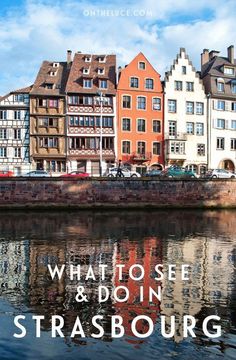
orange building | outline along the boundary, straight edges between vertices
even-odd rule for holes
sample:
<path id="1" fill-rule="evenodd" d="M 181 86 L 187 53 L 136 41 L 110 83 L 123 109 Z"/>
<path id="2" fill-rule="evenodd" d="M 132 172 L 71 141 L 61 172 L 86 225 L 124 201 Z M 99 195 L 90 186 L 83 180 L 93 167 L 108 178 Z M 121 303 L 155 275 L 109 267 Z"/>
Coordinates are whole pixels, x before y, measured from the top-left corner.
<path id="1" fill-rule="evenodd" d="M 117 149 L 118 159 L 121 159 L 123 163 L 130 164 L 133 168 L 142 173 L 146 171 L 146 169 L 155 164 L 163 166 L 164 160 L 163 158 L 164 154 L 163 148 L 164 144 L 164 128 L 163 123 L 164 119 L 163 104 L 163 91 L 160 79 L 160 75 L 153 67 L 141 52 L 124 68 L 119 71 L 119 80 L 117 90 L 117 112 L 118 116 L 117 123 Z"/>

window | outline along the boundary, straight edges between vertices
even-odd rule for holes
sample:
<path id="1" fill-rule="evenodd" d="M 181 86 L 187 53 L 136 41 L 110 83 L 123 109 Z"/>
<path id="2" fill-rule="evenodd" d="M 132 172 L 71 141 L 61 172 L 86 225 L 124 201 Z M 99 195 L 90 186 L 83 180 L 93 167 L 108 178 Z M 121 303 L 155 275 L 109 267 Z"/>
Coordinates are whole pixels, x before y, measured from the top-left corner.
<path id="1" fill-rule="evenodd" d="M 0 139 L 7 139 L 7 129 L 2 129 L 4 128 L 0 129 Z"/>
<path id="2" fill-rule="evenodd" d="M 217 138 L 217 147 L 216 145 L 217 150 L 224 150 L 225 144 L 225 139 L 220 137 L 221 138 Z"/>
<path id="3" fill-rule="evenodd" d="M 186 74 L 186 66 L 182 66 L 182 74 Z"/>
<path id="4" fill-rule="evenodd" d="M 85 105 L 92 105 L 92 97 L 90 96 L 83 96 L 83 98 L 80 98 L 80 102 L 82 99 L 82 104 Z"/>
<path id="5" fill-rule="evenodd" d="M 99 84 L 100 89 L 107 89 L 107 80 L 101 80 L 100 79 Z"/>
<path id="6" fill-rule="evenodd" d="M 14 157 L 17 158 L 21 158 L 21 148 L 17 147 L 15 148 L 14 149 Z"/>
<path id="7" fill-rule="evenodd" d="M 68 103 L 71 104 L 78 105 L 79 103 L 79 97 L 77 96 L 69 96 L 68 99 Z"/>
<path id="8" fill-rule="evenodd" d="M 53 108 L 58 108 L 59 103 L 58 99 L 49 99 L 48 102 L 48 107 Z"/>
<path id="9" fill-rule="evenodd" d="M 90 79 L 83 79 L 83 87 L 86 88 L 92 88 L 92 80 Z"/>
<path id="10" fill-rule="evenodd" d="M 14 129 L 14 139 L 18 140 L 21 139 L 21 129 Z"/>
<path id="11" fill-rule="evenodd" d="M 169 121 L 169 136 L 176 136 L 176 121 Z"/>
<path id="12" fill-rule="evenodd" d="M 146 66 L 145 62 L 139 62 L 139 65 L 138 66 L 140 70 L 145 70 Z"/>
<path id="13" fill-rule="evenodd" d="M 54 137 L 45 137 L 40 139 L 40 147 L 49 148 L 57 148 L 58 146 L 58 138 Z"/>
<path id="14" fill-rule="evenodd" d="M 59 63 L 53 63 L 53 67 L 59 67 Z"/>
<path id="15" fill-rule="evenodd" d="M 91 57 L 90 56 L 86 56 L 85 58 L 85 62 L 91 62 Z"/>
<path id="16" fill-rule="evenodd" d="M 177 111 L 176 106 L 176 100 L 168 100 L 168 112 L 176 113 L 176 109 Z"/>
<path id="17" fill-rule="evenodd" d="M 236 94 L 236 82 L 234 79 L 231 83 L 231 90 L 233 94 Z"/>
<path id="18" fill-rule="evenodd" d="M 122 141 L 122 153 L 125 154 L 130 154 L 130 141 Z"/>
<path id="19" fill-rule="evenodd" d="M 146 109 L 146 98 L 142 96 L 138 96 L 137 99 L 137 109 L 144 110 Z"/>
<path id="20" fill-rule="evenodd" d="M 98 74 L 103 75 L 104 75 L 105 71 L 105 69 L 103 68 L 98 68 Z"/>
<path id="21" fill-rule="evenodd" d="M 236 150 L 236 138 L 231 138 L 231 150 Z"/>
<path id="22" fill-rule="evenodd" d="M 218 79 L 217 84 L 217 91 L 220 92 L 224 92 L 224 82 L 223 81 L 219 81 Z"/>
<path id="23" fill-rule="evenodd" d="M 0 119 L 4 119 L 3 120 L 7 119 L 7 111 L 5 110 L 1 110 L 0 113 Z"/>
<path id="24" fill-rule="evenodd" d="M 187 122 L 186 125 L 186 130 L 187 134 L 192 134 L 190 135 L 194 134 L 194 123 L 192 122 Z"/>
<path id="25" fill-rule="evenodd" d="M 46 89 L 53 89 L 54 85 L 55 84 L 50 83 L 46 83 L 45 86 Z"/>
<path id="26" fill-rule="evenodd" d="M 197 144 L 197 155 L 201 156 L 205 156 L 205 144 Z"/>
<path id="27" fill-rule="evenodd" d="M 89 68 L 83 68 L 83 74 L 89 74 L 90 70 Z"/>
<path id="28" fill-rule="evenodd" d="M 131 131 L 131 120 L 128 118 L 123 118 L 122 121 L 122 130 L 125 131 Z"/>
<path id="29" fill-rule="evenodd" d="M 49 118 L 45 117 L 47 118 L 39 118 L 38 121 L 38 125 L 42 127 L 58 127 L 58 119 L 56 118 Z"/>
<path id="30" fill-rule="evenodd" d="M 38 101 L 38 106 L 41 107 L 47 107 L 47 100 L 45 99 L 39 98 Z"/>
<path id="31" fill-rule="evenodd" d="M 203 115 L 204 113 L 204 104 L 201 102 L 197 102 L 196 105 L 196 114 L 199 115 Z"/>
<path id="32" fill-rule="evenodd" d="M 159 120 L 153 120 L 153 132 L 158 133 L 162 132 L 161 131 L 161 121 Z"/>
<path id="33" fill-rule="evenodd" d="M 140 140 L 137 144 L 137 153 L 141 155 L 144 155 L 145 153 L 145 149 L 146 145 L 145 142 L 141 141 Z"/>
<path id="34" fill-rule="evenodd" d="M 159 98 L 153 98 L 152 101 L 152 110 L 161 110 L 161 99 Z"/>
<path id="35" fill-rule="evenodd" d="M 217 102 L 217 110 L 225 110 L 225 101 L 219 100 Z"/>
<path id="36" fill-rule="evenodd" d="M 161 153 L 161 146 L 160 142 L 153 142 L 153 155 L 160 155 Z"/>
<path id="37" fill-rule="evenodd" d="M 21 111 L 19 110 L 15 111 L 14 112 L 14 119 L 16 120 L 20 120 L 21 118 Z"/>
<path id="38" fill-rule="evenodd" d="M 145 119 L 137 119 L 137 131 L 140 132 L 145 132 Z"/>
<path id="39" fill-rule="evenodd" d="M 138 88 L 139 86 L 139 79 L 135 77 L 131 77 L 130 80 L 130 87 L 133 88 Z"/>
<path id="40" fill-rule="evenodd" d="M 170 144 L 170 152 L 174 154 L 183 154 L 181 155 L 185 154 L 185 143 L 183 142 L 173 142 L 173 140 Z"/>
<path id="41" fill-rule="evenodd" d="M 150 78 L 149 78 L 145 80 L 145 88 L 148 89 L 153 89 L 154 87 L 154 80 Z"/>
<path id="42" fill-rule="evenodd" d="M 231 120 L 231 129 L 236 130 L 236 120 Z"/>
<path id="43" fill-rule="evenodd" d="M 186 82 L 186 91 L 193 92 L 194 90 L 194 83 L 192 82 Z"/>
<path id="44" fill-rule="evenodd" d="M 98 60 L 100 63 L 104 63 L 105 61 L 105 56 L 100 56 L 98 59 Z"/>
<path id="45" fill-rule="evenodd" d="M 217 119 L 217 125 L 216 123 L 217 126 L 216 127 L 220 129 L 225 129 L 225 120 L 223 119 Z"/>
<path id="46" fill-rule="evenodd" d="M 7 148 L 5 147 L 0 147 L 0 157 L 2 158 L 5 157 L 3 158 L 7 157 Z"/>
<path id="47" fill-rule="evenodd" d="M 234 75 L 234 68 L 224 67 L 224 74 L 229 75 Z"/>
<path id="48" fill-rule="evenodd" d="M 182 81 L 175 81 L 175 90 L 180 91 L 182 91 Z"/>
<path id="49" fill-rule="evenodd" d="M 125 108 L 129 108 L 130 110 L 131 106 L 131 96 L 125 95 L 124 95 L 122 99 L 122 107 Z"/>
<path id="50" fill-rule="evenodd" d="M 186 114 L 194 114 L 194 102 L 191 102 L 187 101 L 186 104 Z"/>
<path id="51" fill-rule="evenodd" d="M 196 135 L 200 135 L 200 136 L 204 135 L 204 124 L 202 123 L 196 123 Z"/>

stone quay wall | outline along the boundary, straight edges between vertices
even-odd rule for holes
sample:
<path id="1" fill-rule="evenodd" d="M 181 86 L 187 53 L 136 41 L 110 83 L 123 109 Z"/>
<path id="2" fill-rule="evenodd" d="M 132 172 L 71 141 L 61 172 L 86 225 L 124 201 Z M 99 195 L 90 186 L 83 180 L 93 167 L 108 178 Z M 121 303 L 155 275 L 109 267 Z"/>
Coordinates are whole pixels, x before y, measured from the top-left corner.
<path id="1" fill-rule="evenodd" d="M 83 179 L 41 178 L 0 178 L 0 209 L 35 208 L 69 208 L 73 209 L 106 208 L 138 208 L 142 209 L 155 208 L 236 208 L 236 180 L 223 180 L 219 179 L 209 180 L 201 180 L 197 179 L 181 180 L 174 179 L 160 180 L 141 178 L 136 179 L 129 178 L 125 179 L 95 178 Z"/>

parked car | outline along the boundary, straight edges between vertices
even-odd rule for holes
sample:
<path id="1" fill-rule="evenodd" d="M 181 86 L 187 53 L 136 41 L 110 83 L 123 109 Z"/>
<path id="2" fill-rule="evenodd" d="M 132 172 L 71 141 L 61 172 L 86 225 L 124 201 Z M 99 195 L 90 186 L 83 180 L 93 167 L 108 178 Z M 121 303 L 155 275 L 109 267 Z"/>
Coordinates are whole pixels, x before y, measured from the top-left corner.
<path id="1" fill-rule="evenodd" d="M 229 178 L 233 179 L 236 178 L 236 174 L 233 173 L 227 170 L 223 169 L 212 169 L 207 171 L 204 177 L 207 178 L 211 178 L 209 179 L 216 178 Z"/>
<path id="2" fill-rule="evenodd" d="M 67 174 L 62 175 L 59 177 L 69 177 L 78 178 L 76 177 L 82 178 L 91 176 L 86 172 L 80 171 L 74 171 L 72 172 L 71 172 Z"/>
<path id="3" fill-rule="evenodd" d="M 50 177 L 50 175 L 47 171 L 41 170 L 34 170 L 36 171 L 31 171 L 25 174 L 24 176 L 27 177 Z"/>
<path id="4" fill-rule="evenodd" d="M 14 176 L 14 172 L 12 171 L 0 171 L 0 177 L 10 177 Z"/>
<path id="5" fill-rule="evenodd" d="M 152 169 L 148 171 L 143 175 L 146 177 L 160 177 L 160 176 L 162 172 L 162 170 Z"/>
<path id="6" fill-rule="evenodd" d="M 162 171 L 161 176 L 161 177 L 166 178 L 164 177 L 171 178 L 185 178 L 183 179 L 190 178 L 197 178 L 196 174 L 190 170 L 187 170 L 183 168 L 179 167 L 170 167 Z"/>
<path id="7" fill-rule="evenodd" d="M 121 169 L 122 174 L 121 177 L 141 177 L 141 175 L 140 174 L 125 167 L 124 167 L 122 168 Z M 117 175 L 118 168 L 116 167 L 114 168 L 110 168 L 108 172 L 108 177 L 116 177 Z"/>

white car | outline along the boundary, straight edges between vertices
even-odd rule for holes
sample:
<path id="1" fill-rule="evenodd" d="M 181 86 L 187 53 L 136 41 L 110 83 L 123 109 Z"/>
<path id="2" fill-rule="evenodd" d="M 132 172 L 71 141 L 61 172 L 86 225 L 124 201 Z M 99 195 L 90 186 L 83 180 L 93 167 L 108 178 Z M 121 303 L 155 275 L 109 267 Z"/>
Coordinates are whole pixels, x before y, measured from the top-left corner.
<path id="1" fill-rule="evenodd" d="M 236 174 L 233 173 L 224 169 L 216 169 L 212 170 L 208 170 L 205 176 L 207 178 L 226 178 L 230 179 L 229 178 L 233 179 L 236 178 Z"/>
<path id="2" fill-rule="evenodd" d="M 114 168 L 110 168 L 108 173 L 108 177 L 140 177 L 142 176 L 138 173 L 134 171 L 129 170 L 128 168 L 124 167 L 120 169 L 122 174 L 123 175 L 117 175 L 118 168 L 116 167 Z"/>
<path id="3" fill-rule="evenodd" d="M 50 177 L 50 175 L 47 171 L 41 170 L 34 170 L 36 171 L 31 171 L 24 175 L 26 177 Z"/>

